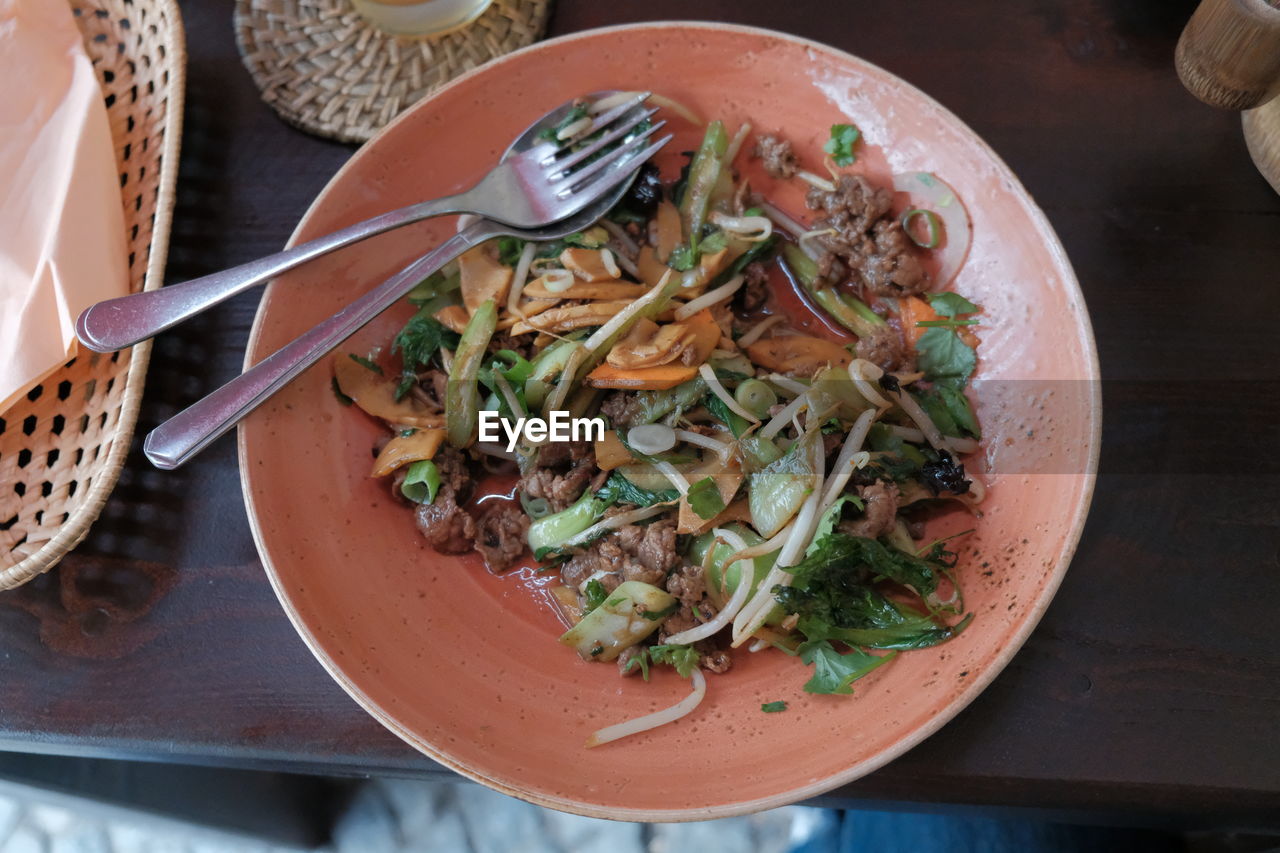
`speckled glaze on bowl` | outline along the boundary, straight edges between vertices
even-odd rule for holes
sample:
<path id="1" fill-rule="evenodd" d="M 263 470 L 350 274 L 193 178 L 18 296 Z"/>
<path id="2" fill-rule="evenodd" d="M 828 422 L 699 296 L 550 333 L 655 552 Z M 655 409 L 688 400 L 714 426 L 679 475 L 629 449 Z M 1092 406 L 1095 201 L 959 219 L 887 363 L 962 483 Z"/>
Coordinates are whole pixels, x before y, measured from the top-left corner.
<path id="1" fill-rule="evenodd" d="M 975 621 L 961 637 L 938 648 L 906 653 L 857 684 L 853 697 L 808 696 L 801 689 L 809 671 L 780 653 L 738 654 L 732 673 L 710 679 L 708 698 L 694 714 L 671 726 L 594 750 L 582 748 L 589 731 L 671 704 L 687 692 L 687 682 L 662 672 L 650 683 L 617 677 L 612 666 L 590 665 L 554 641 L 562 629 L 535 575 L 491 577 L 476 560 L 438 556 L 423 545 L 409 512 L 367 476 L 377 425 L 333 397 L 328 363 L 306 373 L 243 424 L 239 433 L 241 474 L 259 549 L 277 594 L 300 634 L 335 679 L 372 715 L 416 748 L 485 785 L 543 805 L 594 816 L 630 820 L 689 820 L 745 813 L 808 798 L 870 772 L 929 736 L 975 697 L 1011 658 L 1037 622 L 1062 578 L 1081 531 L 1093 486 L 1101 417 L 1095 382 L 1099 372 L 1089 322 L 1073 272 L 1049 224 L 1005 165 L 968 128 L 922 93 L 882 70 L 826 46 L 766 31 L 706 24 L 662 23 L 599 30 L 548 41 L 484 66 L 417 105 L 359 151 L 315 201 L 293 238 L 302 241 L 394 207 L 460 189 L 484 172 L 516 134 L 547 109 L 586 90 L 651 88 L 735 129 L 740 121 L 787 132 L 808 164 L 817 167 L 829 124 L 852 120 L 870 143 L 860 166 L 882 179 L 894 171 L 933 170 L 954 184 L 972 215 L 975 242 L 955 288 L 985 306 L 977 405 L 986 431 L 982 459 L 991 486 L 982 519 L 953 514 L 933 522 L 931 534 L 978 528 L 962 541 L 960 574 Z M 270 287 L 262 301 L 245 363 L 254 363 L 438 242 L 456 226 L 449 218 L 390 233 L 284 276 Z M 393 309 L 352 339 L 356 351 L 386 344 L 408 314 Z M 677 134 L 665 166 L 696 145 L 701 131 L 671 116 Z M 801 214 L 800 195 L 753 174 L 753 182 L 784 207 Z M 790 703 L 786 713 L 763 714 L 760 704 L 781 699 Z"/>

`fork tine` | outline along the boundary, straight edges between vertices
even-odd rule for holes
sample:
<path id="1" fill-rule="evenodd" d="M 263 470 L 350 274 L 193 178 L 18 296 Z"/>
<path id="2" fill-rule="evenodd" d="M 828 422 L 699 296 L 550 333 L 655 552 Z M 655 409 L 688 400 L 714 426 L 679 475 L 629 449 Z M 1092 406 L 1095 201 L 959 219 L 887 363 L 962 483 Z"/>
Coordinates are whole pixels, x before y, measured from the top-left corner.
<path id="1" fill-rule="evenodd" d="M 664 126 L 665 122 L 661 122 L 638 134 L 630 140 L 592 162 L 575 172 L 569 174 L 560 180 L 562 184 L 570 184 L 557 192 L 557 197 L 562 199 L 575 192 L 590 178 L 633 154 L 644 142 Z"/>
<path id="2" fill-rule="evenodd" d="M 555 160 L 546 167 L 554 173 L 563 174 L 572 167 L 600 150 L 604 147 L 631 132 L 637 125 L 653 116 L 659 108 L 653 108 L 639 114 L 635 119 L 610 131 L 600 138 L 584 148 L 578 150 L 561 160 Z"/>
<path id="3" fill-rule="evenodd" d="M 575 141 L 606 126 L 638 105 L 642 104 L 652 94 L 646 91 L 640 93 L 600 115 L 595 117 L 589 127 L 569 138 L 563 140 L 557 139 L 554 143 L 557 147 L 555 151 L 541 162 L 545 166 L 557 154 L 564 150 Z"/>
<path id="4" fill-rule="evenodd" d="M 597 199 L 617 186 L 618 182 L 632 176 L 628 169 L 633 163 L 636 168 L 672 140 L 673 135 L 669 134 L 636 154 L 634 146 L 640 139 L 635 140 L 607 155 L 610 160 L 617 160 L 621 154 L 630 154 L 625 165 L 618 165 L 612 174 L 593 181 L 581 181 L 582 173 L 574 174 L 575 184 L 557 193 L 557 198 L 564 200 L 572 195 L 583 194 L 582 204 L 587 204 Z M 603 158 L 591 164 L 582 172 L 590 171 L 595 172 L 607 165 Z"/>

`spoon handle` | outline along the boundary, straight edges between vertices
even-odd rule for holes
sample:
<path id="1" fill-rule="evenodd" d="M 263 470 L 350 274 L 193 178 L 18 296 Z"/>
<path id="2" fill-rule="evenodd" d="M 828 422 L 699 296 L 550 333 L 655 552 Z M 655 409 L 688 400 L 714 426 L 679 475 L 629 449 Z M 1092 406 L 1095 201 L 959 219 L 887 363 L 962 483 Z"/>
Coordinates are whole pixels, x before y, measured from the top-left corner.
<path id="1" fill-rule="evenodd" d="M 482 220 L 471 225 L 312 329 L 150 432 L 143 443 L 144 454 L 158 468 L 172 470 L 187 461 L 228 430 L 279 389 L 322 358 L 357 330 L 408 293 L 419 282 L 468 249 L 497 234 L 493 223 Z"/>
<path id="2" fill-rule="evenodd" d="M 109 352 L 124 348 L 156 335 L 245 290 L 319 257 L 372 236 L 438 215 L 467 212 L 467 193 L 415 204 L 377 216 L 285 250 L 226 270 L 184 282 L 100 302 L 85 309 L 76 322 L 76 335 L 92 351 Z"/>

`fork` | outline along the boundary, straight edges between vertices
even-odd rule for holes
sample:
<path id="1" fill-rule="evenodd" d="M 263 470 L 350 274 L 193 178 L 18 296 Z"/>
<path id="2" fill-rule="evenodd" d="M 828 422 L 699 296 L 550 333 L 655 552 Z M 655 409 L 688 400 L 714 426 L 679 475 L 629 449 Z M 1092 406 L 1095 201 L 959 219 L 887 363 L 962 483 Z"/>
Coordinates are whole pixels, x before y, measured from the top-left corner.
<path id="1" fill-rule="evenodd" d="M 520 229 L 487 219 L 478 220 L 309 331 L 150 432 L 143 443 L 144 454 L 156 467 L 170 471 L 189 460 L 308 367 L 312 366 L 353 333 L 411 291 L 418 283 L 470 248 L 495 237 L 512 236 L 531 241 L 555 240 L 589 227 L 615 205 L 629 185 L 637 169 L 672 138 L 669 134 L 640 151 L 636 150 L 648 135 L 631 140 L 618 149 L 628 155 L 610 159 L 615 167 L 598 166 L 605 158 L 601 157 L 569 175 L 567 187 L 552 194 L 562 210 L 575 208 L 580 211 L 566 219 L 556 216 L 557 207 L 548 212 L 548 226 L 538 229 Z"/>
<path id="2" fill-rule="evenodd" d="M 84 310 L 76 322 L 77 337 L 89 349 L 100 352 L 113 352 L 154 336 L 239 293 L 326 254 L 378 234 L 438 215 L 472 214 L 517 228 L 535 228 L 576 213 L 586 202 L 574 189 L 634 151 L 634 146 L 658 131 L 666 122 L 658 122 L 645 129 L 636 130 L 658 110 L 635 110 L 649 95 L 640 92 L 596 116 L 589 126 L 565 140 L 539 140 L 534 134 L 542 127 L 554 126 L 557 114 L 566 114 L 572 105 L 565 105 L 538 120 L 518 138 L 501 162 L 472 187 L 458 194 L 413 204 L 372 218 L 258 260 L 189 281 L 99 302 Z M 576 150 L 568 151 L 572 144 L 606 128 L 599 138 Z M 592 160 L 589 160 L 621 139 L 626 143 Z M 531 138 L 536 141 L 524 151 L 514 150 Z"/>

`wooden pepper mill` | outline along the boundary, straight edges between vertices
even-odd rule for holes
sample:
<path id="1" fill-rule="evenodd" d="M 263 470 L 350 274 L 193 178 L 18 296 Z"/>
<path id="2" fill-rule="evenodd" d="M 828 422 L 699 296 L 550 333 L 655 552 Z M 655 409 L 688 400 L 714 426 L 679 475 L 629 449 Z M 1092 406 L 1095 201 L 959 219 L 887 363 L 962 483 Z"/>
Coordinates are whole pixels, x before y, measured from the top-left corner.
<path id="1" fill-rule="evenodd" d="M 1177 46 L 1175 64 L 1181 81 L 1190 92 L 1205 103 L 1226 109 L 1243 111 L 1243 128 L 1249 152 L 1256 166 L 1276 191 L 1280 194 L 1280 0 L 1202 0 L 1183 32 Z"/>

